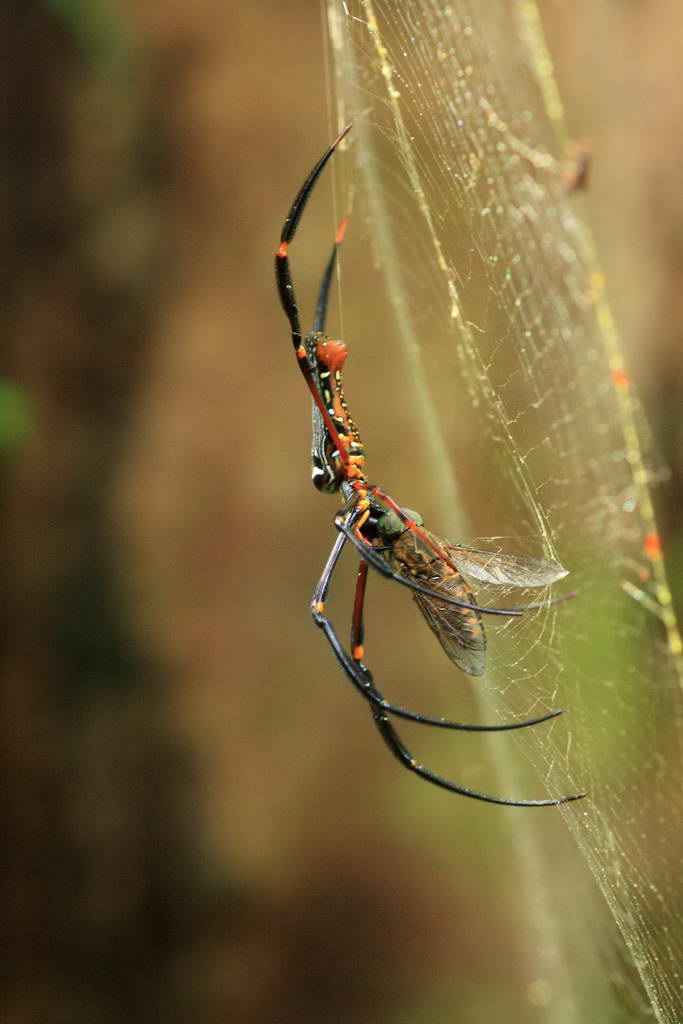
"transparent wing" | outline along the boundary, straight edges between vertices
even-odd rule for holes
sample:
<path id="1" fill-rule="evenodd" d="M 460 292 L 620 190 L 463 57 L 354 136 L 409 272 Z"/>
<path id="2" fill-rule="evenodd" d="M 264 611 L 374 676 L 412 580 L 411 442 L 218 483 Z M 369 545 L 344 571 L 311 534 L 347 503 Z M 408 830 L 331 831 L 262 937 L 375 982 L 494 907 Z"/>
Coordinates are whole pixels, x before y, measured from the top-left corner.
<path id="1" fill-rule="evenodd" d="M 421 594 L 415 593 L 413 599 L 450 660 L 463 672 L 471 676 L 481 676 L 485 669 L 486 640 L 482 620 L 478 613 L 457 608 Z M 439 589 L 444 589 L 459 600 L 474 601 L 472 593 L 463 581 L 449 579 L 439 582 Z"/>
<path id="2" fill-rule="evenodd" d="M 473 609 L 459 608 L 423 594 L 413 593 L 413 599 L 448 657 L 461 671 L 472 676 L 482 675 L 485 669 L 486 639 L 481 615 Z M 463 577 L 450 565 L 441 558 L 428 544 L 407 529 L 391 543 L 388 557 L 394 568 L 429 587 L 468 604 L 476 603 L 473 592 Z M 424 535 L 440 550 L 444 542 L 424 528 Z"/>
<path id="3" fill-rule="evenodd" d="M 538 587 L 548 585 L 568 575 L 568 571 L 556 563 L 543 561 L 530 556 L 509 554 L 478 549 L 442 542 L 444 550 L 462 572 L 481 582 L 497 585 L 507 585 L 517 587 Z"/>

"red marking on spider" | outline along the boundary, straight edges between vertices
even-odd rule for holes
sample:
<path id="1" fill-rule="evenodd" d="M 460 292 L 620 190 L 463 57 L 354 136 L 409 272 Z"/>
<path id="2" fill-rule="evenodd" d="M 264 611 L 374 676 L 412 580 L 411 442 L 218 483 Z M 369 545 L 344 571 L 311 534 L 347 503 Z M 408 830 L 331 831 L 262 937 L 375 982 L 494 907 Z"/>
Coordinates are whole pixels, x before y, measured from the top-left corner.
<path id="1" fill-rule="evenodd" d="M 349 221 L 349 216 L 345 216 L 341 219 L 335 239 L 335 244 L 340 244 L 343 240 L 344 234 Z"/>
<path id="2" fill-rule="evenodd" d="M 644 539 L 644 548 L 649 557 L 654 560 L 660 560 L 662 557 L 662 552 L 660 538 L 658 533 L 654 532 L 646 535 Z"/>
<path id="3" fill-rule="evenodd" d="M 327 367 L 331 372 L 337 372 L 342 369 L 348 353 L 347 346 L 343 341 L 330 339 L 324 339 L 319 342 L 316 351 L 317 359 Z"/>
<path id="4" fill-rule="evenodd" d="M 287 257 L 289 244 L 288 242 L 282 242 L 279 246 L 276 255 L 279 258 L 283 258 Z"/>
<path id="5" fill-rule="evenodd" d="M 612 380 L 616 388 L 621 391 L 625 391 L 629 389 L 630 379 L 629 374 L 621 367 L 612 371 Z"/>

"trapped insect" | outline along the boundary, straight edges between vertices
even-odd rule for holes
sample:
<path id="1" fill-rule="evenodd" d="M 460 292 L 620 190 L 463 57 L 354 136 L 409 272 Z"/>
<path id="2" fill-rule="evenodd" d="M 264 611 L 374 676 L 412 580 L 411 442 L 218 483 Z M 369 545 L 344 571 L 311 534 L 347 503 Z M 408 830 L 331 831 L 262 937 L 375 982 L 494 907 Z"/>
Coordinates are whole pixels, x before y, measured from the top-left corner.
<path id="1" fill-rule="evenodd" d="M 351 683 L 369 705 L 376 728 L 400 764 L 423 779 L 452 792 L 488 802 L 520 806 L 543 806 L 560 804 L 586 796 L 582 793 L 557 799 L 519 800 L 495 797 L 460 786 L 417 763 L 396 732 L 391 718 L 399 718 L 439 728 L 482 732 L 511 730 L 535 725 L 561 714 L 562 709 L 522 722 L 490 726 L 466 724 L 424 715 L 388 702 L 377 687 L 363 659 L 363 611 L 369 567 L 412 590 L 417 605 L 449 658 L 464 672 L 475 677 L 484 672 L 486 643 L 482 614 L 517 617 L 536 604 L 513 609 L 478 606 L 463 573 L 483 583 L 521 587 L 545 586 L 568 575 L 560 565 L 528 557 L 478 550 L 445 542 L 425 528 L 417 513 L 399 506 L 389 494 L 367 480 L 363 442 L 348 409 L 342 385 L 342 370 L 348 352 L 344 342 L 331 339 L 323 332 L 336 257 L 348 222 L 342 219 L 321 283 L 312 331 L 303 336 L 289 265 L 289 250 L 306 204 L 325 165 L 351 128 L 348 124 L 315 165 L 296 196 L 285 220 L 275 260 L 276 277 L 280 301 L 288 320 L 297 361 L 313 399 L 312 480 L 323 493 L 341 493 L 344 502 L 333 521 L 339 532 L 314 592 L 311 608 L 314 620 L 324 632 L 335 655 Z M 350 652 L 345 649 L 324 609 L 339 557 L 348 540 L 361 555 L 352 614 Z"/>

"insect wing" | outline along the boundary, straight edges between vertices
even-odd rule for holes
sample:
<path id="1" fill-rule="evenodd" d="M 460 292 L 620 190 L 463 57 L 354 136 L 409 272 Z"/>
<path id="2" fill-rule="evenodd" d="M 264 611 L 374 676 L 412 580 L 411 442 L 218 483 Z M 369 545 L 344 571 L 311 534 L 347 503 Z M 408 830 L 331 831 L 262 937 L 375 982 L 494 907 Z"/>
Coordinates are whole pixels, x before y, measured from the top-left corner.
<path id="1" fill-rule="evenodd" d="M 482 675 L 485 669 L 486 638 L 480 614 L 473 610 L 457 607 L 420 593 L 413 593 L 413 599 L 450 660 L 466 674 L 474 676 Z M 463 577 L 451 566 L 435 555 L 435 551 L 409 530 L 405 530 L 390 546 L 389 559 L 394 568 L 435 591 L 439 591 L 467 604 L 476 603 L 472 591 Z M 425 529 L 423 534 L 438 548 L 443 547 L 443 541 Z"/>
<path id="2" fill-rule="evenodd" d="M 546 586 L 568 575 L 568 571 L 556 563 L 543 561 L 530 556 L 516 555 L 471 548 L 464 546 L 444 544 L 445 551 L 463 573 L 481 582 L 497 585 L 505 585 L 522 588 Z"/>
<path id="3" fill-rule="evenodd" d="M 485 669 L 486 640 L 480 616 L 475 612 L 457 608 L 416 592 L 413 598 L 429 626 L 437 638 L 447 656 L 461 671 L 471 676 L 483 675 Z M 454 587 L 442 587 L 458 599 L 473 600 L 471 593 L 467 594 L 461 582 Z"/>

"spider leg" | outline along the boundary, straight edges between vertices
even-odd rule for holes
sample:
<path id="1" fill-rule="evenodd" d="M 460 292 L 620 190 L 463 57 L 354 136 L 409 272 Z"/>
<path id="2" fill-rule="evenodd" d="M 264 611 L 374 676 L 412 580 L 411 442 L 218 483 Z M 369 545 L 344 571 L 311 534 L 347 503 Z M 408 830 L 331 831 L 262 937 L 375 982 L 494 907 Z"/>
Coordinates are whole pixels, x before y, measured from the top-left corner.
<path id="1" fill-rule="evenodd" d="M 294 238 L 301 217 L 319 176 L 336 149 L 351 129 L 352 125 L 348 123 L 335 140 L 330 144 L 325 152 L 312 169 L 298 193 L 285 220 L 281 235 L 281 243 L 289 243 Z"/>
<path id="2" fill-rule="evenodd" d="M 293 345 L 297 355 L 302 343 L 302 333 L 297 303 L 289 265 L 288 248 L 295 234 L 301 217 L 307 202 L 320 174 L 338 146 L 350 129 L 350 124 L 340 134 L 328 148 L 309 174 L 294 200 L 283 226 L 275 261 L 276 278 L 281 305 L 290 323 Z M 304 363 L 300 360 L 300 364 L 308 383 L 308 378 L 304 370 Z M 330 278 L 334 264 L 333 260 L 329 270 Z M 343 229 L 340 225 L 340 230 L 343 235 Z"/>
<path id="3" fill-rule="evenodd" d="M 373 719 L 377 728 L 389 749 L 403 767 L 429 782 L 446 790 L 471 798 L 487 802 L 512 806 L 548 806 L 557 805 L 580 799 L 588 794 L 582 793 L 555 799 L 533 800 L 517 800 L 497 797 L 481 793 L 456 784 L 418 764 L 404 745 L 385 712 L 374 706 L 372 710 Z"/>
<path id="4" fill-rule="evenodd" d="M 338 251 L 341 245 L 349 217 L 343 217 L 339 225 L 332 251 L 324 272 L 316 305 L 316 312 L 313 327 L 313 332 L 324 333 L 326 317 L 333 272 L 336 263 Z"/>
<path id="5" fill-rule="evenodd" d="M 457 607 L 467 608 L 481 613 L 511 617 L 521 617 L 523 610 L 491 608 L 460 601 L 445 593 L 436 591 L 420 584 L 410 578 L 393 570 L 384 558 L 377 554 L 375 549 L 362 538 L 357 535 L 354 529 L 340 512 L 335 518 L 334 523 L 337 529 L 351 541 L 365 560 L 371 564 L 380 574 L 397 582 L 413 590 Z"/>
<path id="6" fill-rule="evenodd" d="M 368 563 L 362 558 L 359 563 L 354 601 L 351 629 L 350 647 L 353 658 L 361 670 L 367 671 L 362 661 L 364 651 L 363 647 L 364 635 L 364 622 L 363 615 L 368 569 Z"/>
<path id="7" fill-rule="evenodd" d="M 344 447 L 341 443 L 337 429 L 324 405 L 314 378 L 303 342 L 300 318 L 290 269 L 288 251 L 306 204 L 317 181 L 326 164 L 350 129 L 349 124 L 331 144 L 309 174 L 294 200 L 283 226 L 275 259 L 275 269 L 278 292 L 283 310 L 290 324 L 292 342 L 300 370 L 344 465 L 350 465 L 348 456 Z M 316 319 L 320 317 L 321 302 L 323 306 L 323 320 L 329 285 L 325 286 L 326 272 L 319 298 Z M 342 238 L 345 225 L 343 220 L 339 228 L 335 245 L 335 251 Z M 331 259 L 331 267 L 328 263 L 330 281 L 334 263 Z"/>
<path id="8" fill-rule="evenodd" d="M 352 657 L 345 650 L 330 619 L 326 616 L 324 607 L 334 572 L 346 540 L 346 534 L 341 532 L 335 541 L 312 599 L 311 610 L 315 622 L 323 631 L 338 661 L 350 682 L 373 708 L 406 720 L 439 728 L 471 732 L 490 732 L 509 731 L 532 726 L 556 717 L 566 709 L 556 709 L 542 716 L 525 721 L 491 726 L 460 723 L 446 719 L 427 716 L 413 711 L 407 708 L 389 703 L 375 686 L 370 672 L 358 657 Z M 352 641 L 362 639 L 362 612 L 364 583 L 361 597 L 358 597 L 358 583 L 354 605 L 354 620 L 352 626 Z M 354 506 L 346 517 L 352 523 L 359 513 Z"/>
<path id="9" fill-rule="evenodd" d="M 449 565 L 456 571 L 458 567 L 448 559 L 440 549 L 426 534 L 396 503 L 384 490 L 373 484 L 369 493 L 380 498 L 403 522 L 407 528 L 425 544 L 432 549 Z M 469 606 L 482 613 L 487 614 L 519 615 L 528 610 L 532 610 L 563 602 L 578 595 L 579 590 L 543 601 L 520 606 L 513 610 L 497 609 L 486 607 Z M 398 580 L 406 585 L 411 586 L 403 576 L 394 574 L 393 578 Z M 450 603 L 456 603 L 452 599 Z"/>

